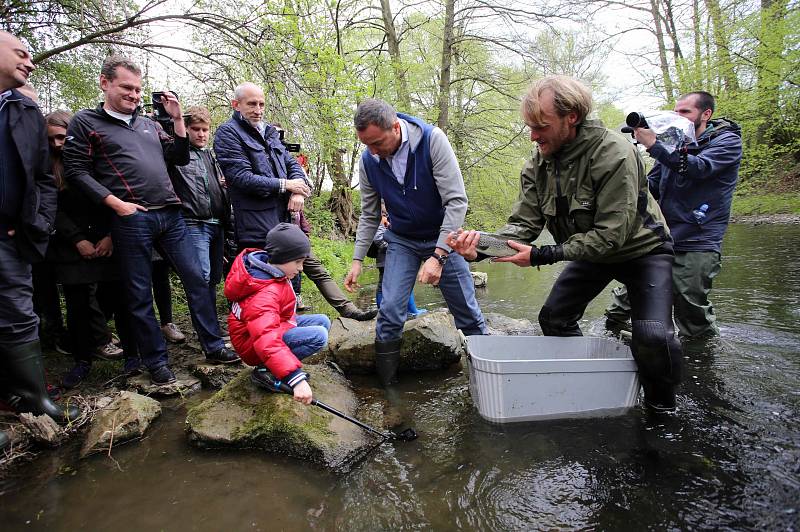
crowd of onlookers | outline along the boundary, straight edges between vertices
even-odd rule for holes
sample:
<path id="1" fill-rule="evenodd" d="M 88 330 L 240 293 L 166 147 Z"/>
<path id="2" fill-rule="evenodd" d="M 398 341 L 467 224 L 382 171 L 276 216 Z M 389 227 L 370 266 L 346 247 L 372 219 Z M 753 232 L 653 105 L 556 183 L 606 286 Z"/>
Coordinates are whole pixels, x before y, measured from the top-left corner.
<path id="1" fill-rule="evenodd" d="M 288 383 L 297 401 L 311 402 L 311 391 L 299 360 L 325 345 L 330 320 L 323 316 L 296 316 L 302 272 L 341 316 L 366 321 L 376 317 L 375 367 L 383 386 L 397 381 L 405 319 L 420 314 L 412 299 L 415 282 L 437 285 L 459 329 L 466 335 L 488 334 L 466 261 L 487 258 L 478 246 L 481 234 L 462 230 L 468 203 L 459 163 L 444 131 L 375 98 L 360 102 L 354 116 L 355 134 L 366 147 L 358 161 L 361 210 L 352 265 L 343 285 L 355 290 L 365 256 L 377 257 L 380 270 L 378 309 L 358 309 L 311 251 L 304 208 L 313 188 L 303 167 L 306 159 L 292 155 L 279 127 L 265 120 L 266 99 L 262 88 L 246 81 L 233 89 L 232 116 L 217 128 L 211 151 L 211 114 L 202 106 L 183 109 L 174 91 L 152 93 L 152 116 L 144 113 L 141 69 L 127 58 L 113 55 L 104 60 L 98 80 L 103 99 L 96 108 L 76 112 L 54 111 L 43 118 L 27 79 L 34 68 L 28 48 L 12 34 L 0 30 L 0 400 L 18 412 L 46 413 L 61 423 L 77 418 L 79 411 L 54 404 L 44 382 L 40 338 L 74 357 L 75 366 L 57 380 L 61 389 L 75 388 L 89 373 L 93 359 L 120 360 L 127 377 L 147 371 L 153 385 L 175 384 L 166 343 L 186 340 L 172 317 L 170 280 L 174 271 L 185 293 L 192 325 L 209 364 L 254 364 L 253 382 L 269 390 Z M 608 313 L 608 328 L 627 327 L 649 408 L 673 411 L 681 370 L 681 349 L 672 324 L 685 339 L 720 334 L 708 295 L 720 267 L 720 254 L 741 158 L 741 132 L 734 122 L 713 118 L 714 97 L 703 91 L 686 93 L 675 104 L 675 115 L 693 127 L 695 137 L 667 146 L 648 127 L 634 127 L 633 135 L 657 162 L 648 174 L 638 148 L 590 117 L 593 103 L 589 88 L 571 77 L 551 76 L 535 81 L 522 98 L 521 114 L 537 147 L 522 170 L 520 196 L 506 226 L 497 231 L 515 253 L 495 260 L 536 267 L 569 260 L 538 316 L 544 335 L 580 336 L 579 322 L 589 302 L 614 279 L 624 284 Z M 227 317 L 233 349 L 227 346 L 217 311 L 217 291 L 227 264 L 231 269 L 224 291 L 232 307 Z M 557 244 L 532 245 L 546 227 Z M 63 294 L 67 318 L 62 320 L 58 286 Z"/>

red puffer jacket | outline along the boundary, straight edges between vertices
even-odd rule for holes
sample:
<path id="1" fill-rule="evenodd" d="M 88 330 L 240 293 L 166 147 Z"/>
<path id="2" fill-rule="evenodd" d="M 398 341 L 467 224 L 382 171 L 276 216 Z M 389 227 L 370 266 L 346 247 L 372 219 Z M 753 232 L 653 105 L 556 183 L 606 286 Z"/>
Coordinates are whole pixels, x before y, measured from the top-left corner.
<path id="1" fill-rule="evenodd" d="M 234 348 L 246 364 L 253 366 L 264 364 L 276 378 L 283 380 L 303 366 L 282 340 L 283 335 L 287 330 L 296 327 L 296 298 L 290 282 L 279 269 L 266 263 L 266 253 L 257 249 L 245 249 L 236 258 L 226 279 L 224 292 L 226 297 L 233 302 L 232 309 L 228 317 L 229 333 Z M 258 252 L 253 255 L 247 256 L 252 252 Z"/>

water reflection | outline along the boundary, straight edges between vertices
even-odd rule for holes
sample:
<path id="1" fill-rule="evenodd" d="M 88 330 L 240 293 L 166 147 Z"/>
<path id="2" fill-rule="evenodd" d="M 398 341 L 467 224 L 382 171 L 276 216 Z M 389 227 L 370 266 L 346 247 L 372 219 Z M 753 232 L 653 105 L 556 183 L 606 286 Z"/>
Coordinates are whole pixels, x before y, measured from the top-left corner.
<path id="1" fill-rule="evenodd" d="M 458 366 L 439 373 L 407 376 L 400 387 L 410 423 L 420 434 L 418 441 L 384 444 L 346 476 L 333 475 L 292 460 L 253 452 L 203 452 L 188 447 L 182 430 L 186 404 L 172 402 L 145 441 L 115 449 L 112 460 L 101 455 L 77 462 L 77 446 L 51 454 L 20 470 L 1 487 L 0 512 L 6 529 L 221 530 L 316 530 L 459 529 L 490 530 L 549 529 L 790 529 L 798 525 L 800 490 L 800 336 L 796 325 L 800 307 L 800 278 L 796 257 L 800 244 L 800 227 L 733 226 L 726 241 L 724 265 L 713 294 L 724 337 L 719 341 L 685 346 L 686 377 L 680 393 L 678 415 L 652 418 L 641 408 L 615 418 L 552 421 L 501 426 L 483 422 L 472 405 L 463 373 Z M 484 310 L 534 320 L 559 268 L 521 269 L 504 265 L 480 264 L 479 269 L 490 273 L 489 287 L 478 294 Z M 585 332 L 602 333 L 602 312 L 607 302 L 602 296 L 590 305 L 582 324 Z M 438 291 L 422 286 L 416 292 L 419 306 L 435 307 L 441 303 Z"/>

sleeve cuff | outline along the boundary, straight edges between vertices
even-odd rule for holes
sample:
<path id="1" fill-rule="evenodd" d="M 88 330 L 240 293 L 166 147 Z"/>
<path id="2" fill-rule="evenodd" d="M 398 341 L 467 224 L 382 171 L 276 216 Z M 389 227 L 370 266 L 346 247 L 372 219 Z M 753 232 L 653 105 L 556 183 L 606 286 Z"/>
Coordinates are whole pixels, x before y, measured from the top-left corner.
<path id="1" fill-rule="evenodd" d="M 283 379 L 292 389 L 301 382 L 309 380 L 309 375 L 301 369 L 297 369 Z"/>

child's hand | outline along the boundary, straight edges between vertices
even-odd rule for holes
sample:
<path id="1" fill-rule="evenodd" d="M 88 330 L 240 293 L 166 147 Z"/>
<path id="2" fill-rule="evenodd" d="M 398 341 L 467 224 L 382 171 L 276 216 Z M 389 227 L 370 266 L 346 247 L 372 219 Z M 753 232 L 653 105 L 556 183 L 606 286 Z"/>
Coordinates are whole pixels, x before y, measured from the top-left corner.
<path id="1" fill-rule="evenodd" d="M 312 391 L 307 381 L 303 380 L 293 388 L 293 392 L 294 400 L 302 403 L 306 405 L 310 405 L 313 398 Z"/>

